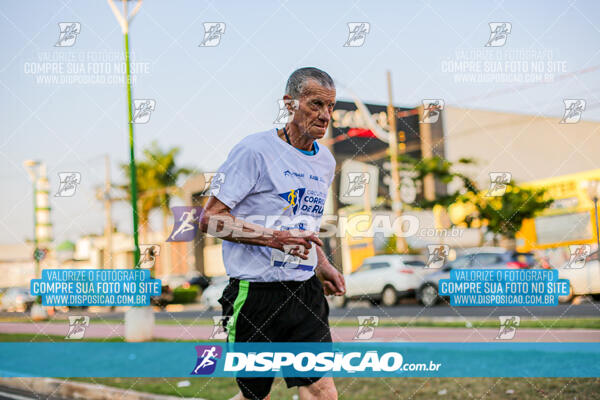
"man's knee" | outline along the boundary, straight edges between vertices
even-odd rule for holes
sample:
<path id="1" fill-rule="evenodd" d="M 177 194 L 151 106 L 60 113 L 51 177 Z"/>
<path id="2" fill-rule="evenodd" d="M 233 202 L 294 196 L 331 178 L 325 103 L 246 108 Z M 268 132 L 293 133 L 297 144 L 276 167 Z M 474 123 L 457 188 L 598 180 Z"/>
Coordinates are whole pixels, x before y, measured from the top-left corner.
<path id="1" fill-rule="evenodd" d="M 299 390 L 301 399 L 304 400 L 312 399 L 325 400 L 337 400 L 338 396 L 336 388 L 332 377 L 324 377 L 309 385 L 305 386 L 301 386 Z"/>

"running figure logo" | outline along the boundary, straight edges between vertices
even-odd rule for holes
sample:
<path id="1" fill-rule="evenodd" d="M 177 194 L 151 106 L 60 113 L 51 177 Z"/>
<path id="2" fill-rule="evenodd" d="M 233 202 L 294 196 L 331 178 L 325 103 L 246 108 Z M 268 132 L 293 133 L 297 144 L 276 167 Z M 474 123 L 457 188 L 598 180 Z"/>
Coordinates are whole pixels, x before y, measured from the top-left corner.
<path id="1" fill-rule="evenodd" d="M 81 182 L 81 174 L 78 172 L 62 172 L 58 173 L 60 182 L 58 190 L 54 197 L 70 197 L 74 195 L 78 186 Z"/>
<path id="2" fill-rule="evenodd" d="M 565 109 L 563 117 L 560 122 L 562 124 L 568 124 L 577 123 L 580 121 L 582 114 L 585 109 L 586 105 L 586 101 L 583 99 L 563 99 L 564 103 Z"/>
<path id="3" fill-rule="evenodd" d="M 156 259 L 160 253 L 160 245 L 153 244 L 147 245 L 142 244 L 140 247 L 140 251 L 141 257 L 137 267 L 148 269 L 154 267 Z"/>
<path id="4" fill-rule="evenodd" d="M 443 99 L 425 99 L 422 101 L 423 105 L 423 119 L 419 123 L 429 124 L 433 124 L 437 122 L 441 113 L 444 108 L 444 104 L 445 104 Z"/>
<path id="5" fill-rule="evenodd" d="M 500 323 L 500 327 L 497 337 L 496 335 L 496 340 L 510 340 L 514 338 L 517 328 L 520 324 L 520 316 L 499 316 Z"/>
<path id="6" fill-rule="evenodd" d="M 54 47 L 70 47 L 74 45 L 76 41 L 77 37 L 80 33 L 81 29 L 81 24 L 78 22 L 63 22 L 58 24 L 60 31 L 59 38 Z"/>
<path id="7" fill-rule="evenodd" d="M 362 172 L 358 173 L 354 172 L 348 172 L 348 185 L 343 197 L 359 197 L 364 195 L 367 185 L 370 181 L 370 174 L 367 172 Z"/>
<path id="8" fill-rule="evenodd" d="M 306 188 L 299 188 L 297 189 L 293 189 L 287 192 L 281 193 L 278 195 L 288 203 L 288 204 L 283 210 L 291 209 L 292 213 L 296 214 L 304 193 Z"/>
<path id="9" fill-rule="evenodd" d="M 149 122 L 151 114 L 155 109 L 156 101 L 152 99 L 138 99 L 134 101 L 134 108 L 133 123 L 140 124 L 144 124 Z"/>
<path id="10" fill-rule="evenodd" d="M 359 47 L 363 45 L 365 41 L 367 35 L 370 31 L 370 24 L 367 22 L 348 22 L 349 35 L 347 40 L 342 47 Z"/>
<path id="11" fill-rule="evenodd" d="M 208 22 L 203 24 L 205 32 L 204 34 L 204 38 L 198 47 L 214 47 L 220 44 L 221 36 L 225 33 L 225 29 L 226 25 L 222 22 Z"/>
<path id="12" fill-rule="evenodd" d="M 488 191 L 485 196 L 488 197 L 497 197 L 502 196 L 506 192 L 507 186 L 510 182 L 512 178 L 512 174 L 508 172 L 490 172 L 490 187 Z"/>
<path id="13" fill-rule="evenodd" d="M 357 316 L 358 321 L 359 325 L 358 329 L 353 339 L 356 340 L 368 340 L 372 338 L 374 334 L 375 327 L 378 327 L 379 317 L 377 316 Z"/>
<path id="14" fill-rule="evenodd" d="M 512 24 L 508 22 L 489 22 L 490 32 L 490 38 L 484 47 L 500 47 L 505 45 L 508 36 L 511 32 Z"/>
<path id="15" fill-rule="evenodd" d="M 171 208 L 174 216 L 174 225 L 173 230 L 167 241 L 170 242 L 188 242 L 193 240 L 197 232 L 199 220 L 202 210 L 202 208 L 198 206 L 177 206 Z"/>
<path id="16" fill-rule="evenodd" d="M 280 99 L 278 101 L 279 109 L 278 114 L 273 124 L 284 125 L 292 121 L 295 110 L 297 110 L 299 106 L 298 100 L 286 100 Z"/>
<path id="17" fill-rule="evenodd" d="M 584 267 L 587 258 L 591 252 L 591 247 L 588 243 L 583 245 L 569 245 L 570 254 L 570 258 L 567 264 L 562 268 L 571 269 L 579 269 Z"/>
<path id="18" fill-rule="evenodd" d="M 428 249 L 429 255 L 425 268 L 437 269 L 442 267 L 448 257 L 449 253 L 449 245 L 427 245 Z"/>
<path id="19" fill-rule="evenodd" d="M 84 336 L 86 328 L 89 326 L 89 320 L 90 320 L 89 316 L 69 316 L 69 330 L 64 339 L 82 339 Z"/>
<path id="20" fill-rule="evenodd" d="M 225 174 L 221 172 L 207 172 L 203 173 L 204 181 L 204 189 L 201 193 L 201 196 L 214 196 L 218 195 L 220 191 L 221 185 L 225 183 Z"/>
<path id="21" fill-rule="evenodd" d="M 213 373 L 216 369 L 217 359 L 220 359 L 222 354 L 222 350 L 221 346 L 211 346 L 204 345 L 200 346 L 195 346 L 198 357 L 196 365 L 191 375 L 208 375 Z"/>
<path id="22" fill-rule="evenodd" d="M 219 340 L 226 339 L 228 334 L 224 324 L 227 317 L 221 316 L 214 316 L 212 317 L 213 321 L 213 330 L 211 334 L 208 339 L 214 339 Z"/>

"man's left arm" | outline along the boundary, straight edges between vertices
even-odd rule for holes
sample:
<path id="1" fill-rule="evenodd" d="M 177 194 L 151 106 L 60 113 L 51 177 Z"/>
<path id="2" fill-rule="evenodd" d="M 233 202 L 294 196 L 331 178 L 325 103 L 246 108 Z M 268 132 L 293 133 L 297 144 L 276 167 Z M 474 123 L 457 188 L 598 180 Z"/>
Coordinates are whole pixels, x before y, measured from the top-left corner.
<path id="1" fill-rule="evenodd" d="M 315 246 L 317 254 L 317 266 L 315 270 L 315 273 L 322 283 L 326 295 L 334 295 L 339 296 L 345 294 L 345 281 L 343 276 L 328 260 L 324 252 L 320 246 Z"/>

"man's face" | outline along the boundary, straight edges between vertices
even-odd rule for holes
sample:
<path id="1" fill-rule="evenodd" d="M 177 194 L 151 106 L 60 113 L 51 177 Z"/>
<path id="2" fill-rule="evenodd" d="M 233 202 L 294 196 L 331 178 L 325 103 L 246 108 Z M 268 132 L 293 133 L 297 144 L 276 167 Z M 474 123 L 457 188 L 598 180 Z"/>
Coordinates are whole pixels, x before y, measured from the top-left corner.
<path id="1" fill-rule="evenodd" d="M 302 92 L 298 101 L 298 110 L 289 110 L 294 113 L 292 124 L 296 125 L 303 134 L 308 135 L 315 139 L 320 139 L 325 135 L 335 103 L 336 90 L 322 86 L 314 80 L 310 79 L 304 84 Z M 283 100 L 292 100 L 290 96 L 286 95 Z M 293 101 L 288 101 L 288 107 L 292 107 Z"/>

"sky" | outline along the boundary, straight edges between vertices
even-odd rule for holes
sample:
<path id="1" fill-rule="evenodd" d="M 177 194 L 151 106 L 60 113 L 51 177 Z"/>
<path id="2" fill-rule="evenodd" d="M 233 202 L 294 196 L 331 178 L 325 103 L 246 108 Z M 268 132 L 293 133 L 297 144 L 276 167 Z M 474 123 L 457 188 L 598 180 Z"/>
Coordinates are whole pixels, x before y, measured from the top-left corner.
<path id="1" fill-rule="evenodd" d="M 136 155 L 155 139 L 163 148 L 181 147 L 179 163 L 199 171 L 212 171 L 221 164 L 234 144 L 248 134 L 272 128 L 288 75 L 297 68 L 311 65 L 325 70 L 336 80 L 338 99 L 350 99 L 350 90 L 366 102 L 381 104 L 387 103 L 386 71 L 391 70 L 395 105 L 415 107 L 425 99 L 440 98 L 452 106 L 561 117 L 564 111 L 563 99 L 586 99 L 585 120 L 600 121 L 600 3 L 596 1 L 463 1 L 457 7 L 453 1 L 296 1 L 232 2 L 146 0 L 131 25 L 130 38 L 134 75 L 133 98 L 155 100 L 149 122 L 135 125 Z M 122 74 L 123 35 L 106 1 L 1 1 L 0 108 L 3 123 L 0 132 L 0 179 L 4 190 L 0 200 L 0 244 L 21 243 L 32 236 L 32 189 L 22 162 L 26 159 L 45 161 L 52 190 L 59 188 L 58 172 L 80 171 L 82 181 L 74 197 L 51 198 L 54 241 L 73 240 L 84 234 L 103 232 L 103 205 L 95 197 L 95 188 L 104 183 L 103 155 L 110 154 L 114 183 L 128 182 L 118 166 L 129 159 L 125 88 Z M 484 46 L 490 38 L 490 22 L 509 22 L 510 31 L 503 46 Z M 345 46 L 349 33 L 348 23 L 368 22 L 368 32 L 361 46 Z M 225 31 L 217 46 L 202 46 L 206 23 L 224 22 Z M 114 205 L 113 218 L 119 230 L 131 231 L 131 211 L 125 202 Z M 80 30 L 71 46 L 59 39 L 60 23 L 77 23 Z M 160 230 L 160 218 L 152 218 L 152 227 Z"/>

